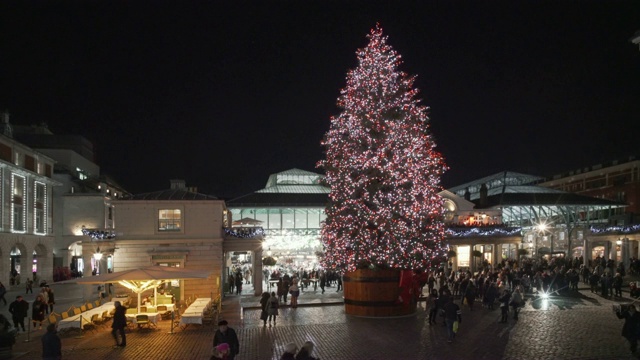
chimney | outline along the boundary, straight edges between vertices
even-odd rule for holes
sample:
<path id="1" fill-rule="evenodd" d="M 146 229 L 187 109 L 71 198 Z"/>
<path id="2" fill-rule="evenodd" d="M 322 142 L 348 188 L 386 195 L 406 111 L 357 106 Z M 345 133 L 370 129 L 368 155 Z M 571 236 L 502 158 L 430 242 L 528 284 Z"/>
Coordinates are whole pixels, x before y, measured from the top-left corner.
<path id="1" fill-rule="evenodd" d="M 488 191 L 487 187 L 485 183 L 483 183 L 480 188 L 479 194 L 480 196 L 480 204 L 479 202 L 480 207 L 484 207 L 487 205 L 487 201 Z"/>
<path id="2" fill-rule="evenodd" d="M 471 199 L 471 195 L 469 191 L 469 188 L 466 188 L 464 195 L 464 199 L 468 201 L 472 200 Z"/>
<path id="3" fill-rule="evenodd" d="M 179 179 L 173 179 L 169 181 L 171 185 L 170 189 L 175 190 L 179 189 L 183 189 L 187 186 L 184 185 L 186 184 L 185 180 Z"/>

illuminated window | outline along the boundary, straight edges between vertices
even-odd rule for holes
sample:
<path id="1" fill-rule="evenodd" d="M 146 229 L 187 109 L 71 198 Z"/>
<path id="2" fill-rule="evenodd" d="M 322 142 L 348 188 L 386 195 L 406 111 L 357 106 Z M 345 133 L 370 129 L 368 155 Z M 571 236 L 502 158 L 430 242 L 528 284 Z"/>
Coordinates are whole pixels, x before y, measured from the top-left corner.
<path id="1" fill-rule="evenodd" d="M 35 190 L 34 213 L 34 232 L 37 234 L 46 234 L 46 185 L 43 183 L 35 182 Z"/>
<path id="2" fill-rule="evenodd" d="M 181 211 L 180 209 L 165 209 L 159 210 L 159 214 L 158 231 L 181 231 L 182 224 Z"/>
<path id="3" fill-rule="evenodd" d="M 12 206 L 11 231 L 17 233 L 24 233 L 26 230 L 26 225 L 24 209 L 24 205 L 26 202 L 26 182 L 24 177 L 19 175 L 13 174 L 12 177 Z"/>

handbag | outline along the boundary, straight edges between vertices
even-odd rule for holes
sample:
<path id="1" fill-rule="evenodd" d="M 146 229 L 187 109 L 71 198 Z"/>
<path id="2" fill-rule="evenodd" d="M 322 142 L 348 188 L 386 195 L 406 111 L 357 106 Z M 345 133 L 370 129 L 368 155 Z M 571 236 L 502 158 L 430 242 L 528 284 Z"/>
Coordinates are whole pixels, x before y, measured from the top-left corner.
<path id="1" fill-rule="evenodd" d="M 455 320 L 457 321 L 454 321 L 453 326 L 453 332 L 456 333 L 458 332 L 459 326 L 459 321 Z"/>

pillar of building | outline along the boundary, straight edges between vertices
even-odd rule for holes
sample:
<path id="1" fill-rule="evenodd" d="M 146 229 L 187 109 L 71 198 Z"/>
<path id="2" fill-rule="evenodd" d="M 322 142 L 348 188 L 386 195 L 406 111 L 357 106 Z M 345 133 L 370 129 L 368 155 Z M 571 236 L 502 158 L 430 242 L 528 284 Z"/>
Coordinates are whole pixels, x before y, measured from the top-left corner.
<path id="1" fill-rule="evenodd" d="M 613 242 L 610 241 L 609 244 L 610 242 L 610 259 L 612 259 L 614 263 L 614 266 L 617 266 L 618 261 L 617 258 L 617 245 L 615 241 Z"/>
<path id="2" fill-rule="evenodd" d="M 493 261 L 492 262 L 493 268 L 496 269 L 498 265 L 501 261 L 502 260 L 501 251 L 502 244 L 498 243 L 493 245 L 492 252 Z"/>
<path id="3" fill-rule="evenodd" d="M 630 251 L 630 243 L 629 239 L 625 237 L 623 240 L 621 254 L 622 261 L 624 265 L 624 269 L 628 271 L 630 263 L 629 261 L 630 255 L 629 257 Z"/>
<path id="4" fill-rule="evenodd" d="M 586 236 L 583 240 L 583 263 L 585 267 L 589 267 L 591 259 L 591 250 L 587 239 Z"/>
<path id="5" fill-rule="evenodd" d="M 263 279 L 264 273 L 263 275 L 262 258 L 262 249 L 261 249 L 254 251 L 253 262 L 252 280 L 254 288 L 254 294 L 257 296 L 261 295 L 263 291 L 262 284 L 263 286 Z"/>
<path id="6" fill-rule="evenodd" d="M 33 259 L 34 261 L 33 253 L 33 249 L 28 248 L 25 254 L 22 255 L 21 261 L 21 269 L 20 274 L 21 280 L 21 285 L 25 283 L 27 279 L 33 277 Z M 49 282 L 53 282 L 52 276 L 46 277 L 44 270 L 40 274 L 41 278 Z M 46 254 L 42 254 L 41 266 L 44 266 Z M 52 268 L 53 266 L 51 263 L 50 265 Z M 48 274 L 51 275 L 51 272 Z"/>

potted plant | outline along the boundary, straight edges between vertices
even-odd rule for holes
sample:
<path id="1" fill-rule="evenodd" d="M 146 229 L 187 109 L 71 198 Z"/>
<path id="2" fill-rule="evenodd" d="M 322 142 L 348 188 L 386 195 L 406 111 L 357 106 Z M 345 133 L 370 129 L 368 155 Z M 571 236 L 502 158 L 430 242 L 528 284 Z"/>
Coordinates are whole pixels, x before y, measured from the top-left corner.
<path id="1" fill-rule="evenodd" d="M 472 255 L 475 257 L 482 257 L 483 255 L 483 253 L 481 251 L 477 250 L 473 250 Z"/>
<path id="2" fill-rule="evenodd" d="M 523 248 L 517 250 L 517 254 L 521 257 L 529 255 L 529 251 L 527 249 Z"/>
<path id="3" fill-rule="evenodd" d="M 450 259 L 451 258 L 457 257 L 457 254 L 455 250 L 449 250 L 447 253 L 447 257 Z"/>
<path id="4" fill-rule="evenodd" d="M 263 258 L 263 265 L 268 266 L 272 266 L 276 265 L 277 261 L 276 259 L 270 256 Z"/>

